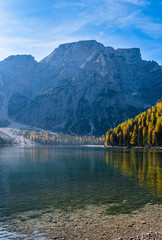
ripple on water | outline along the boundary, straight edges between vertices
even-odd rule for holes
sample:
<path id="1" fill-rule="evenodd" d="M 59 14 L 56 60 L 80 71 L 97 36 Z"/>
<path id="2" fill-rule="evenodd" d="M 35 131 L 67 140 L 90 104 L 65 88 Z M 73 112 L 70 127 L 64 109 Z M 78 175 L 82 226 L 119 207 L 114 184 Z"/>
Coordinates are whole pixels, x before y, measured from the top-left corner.
<path id="1" fill-rule="evenodd" d="M 2 240 L 17 239 L 32 240 L 32 239 L 35 240 L 33 239 L 42 240 L 50 240 L 44 236 L 46 235 L 45 233 L 41 233 L 38 231 L 36 231 L 30 234 L 18 234 L 13 232 L 9 232 L 7 231 L 7 227 L 2 225 L 0 222 L 0 239 Z"/>

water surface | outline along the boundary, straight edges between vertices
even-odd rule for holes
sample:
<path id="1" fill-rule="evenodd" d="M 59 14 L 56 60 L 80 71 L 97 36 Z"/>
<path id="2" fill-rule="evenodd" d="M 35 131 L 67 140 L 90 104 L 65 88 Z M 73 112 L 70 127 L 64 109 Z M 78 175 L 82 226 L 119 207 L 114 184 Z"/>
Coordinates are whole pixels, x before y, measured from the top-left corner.
<path id="1" fill-rule="evenodd" d="M 140 207 L 148 202 L 156 202 L 160 203 L 162 195 L 161 191 L 162 183 L 162 151 L 154 149 L 104 149 L 100 148 L 60 147 L 53 148 L 45 147 L 26 148 L 12 147 L 4 147 L 0 149 L 0 223 L 7 217 L 11 218 L 22 212 L 32 210 L 46 210 L 50 208 L 57 208 L 67 210 L 78 208 L 83 208 L 90 204 L 110 204 L 115 203 L 119 208 L 108 209 L 107 213 L 113 213 L 118 210 L 122 213 L 131 211 Z"/>

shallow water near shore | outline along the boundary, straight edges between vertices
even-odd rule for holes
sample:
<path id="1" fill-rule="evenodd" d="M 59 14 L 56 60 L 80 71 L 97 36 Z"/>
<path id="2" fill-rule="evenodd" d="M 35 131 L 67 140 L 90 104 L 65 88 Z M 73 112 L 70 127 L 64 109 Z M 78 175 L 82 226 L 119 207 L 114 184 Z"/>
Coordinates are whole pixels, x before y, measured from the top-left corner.
<path id="1" fill-rule="evenodd" d="M 45 237 L 46 235 L 47 234 L 39 233 L 39 231 L 32 232 L 31 234 L 18 234 L 14 232 L 10 232 L 8 231 L 6 226 L 5 226 L 0 223 L 0 239 L 6 240 L 13 239 L 13 240 L 16 239 L 22 239 L 27 240 L 31 239 L 30 240 L 34 239 L 41 240 L 47 240 L 49 239 Z"/>
<path id="2" fill-rule="evenodd" d="M 0 149 L 0 222 L 7 222 L 13 219 L 19 218 L 22 222 L 28 220 L 36 219 L 47 213 L 56 209 L 68 212 L 77 209 L 83 209 L 90 205 L 105 206 L 104 213 L 112 215 L 129 213 L 143 206 L 148 202 L 155 203 L 161 203 L 162 171 L 162 151 L 157 149 L 111 149 L 95 148 L 73 147 L 37 147 L 31 148 L 5 147 Z M 0 233 L 0 239 L 4 230 L 1 228 Z M 26 217 L 24 212 L 32 212 Z"/>

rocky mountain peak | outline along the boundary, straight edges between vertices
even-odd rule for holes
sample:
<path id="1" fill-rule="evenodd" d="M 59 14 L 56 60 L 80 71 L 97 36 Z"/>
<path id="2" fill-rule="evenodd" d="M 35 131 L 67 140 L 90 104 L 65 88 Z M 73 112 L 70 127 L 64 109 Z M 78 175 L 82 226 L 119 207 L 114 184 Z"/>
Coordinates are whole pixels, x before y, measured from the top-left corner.
<path id="1" fill-rule="evenodd" d="M 121 122 L 136 115 L 157 102 L 161 98 L 162 86 L 162 69 L 157 63 L 149 61 L 142 60 L 139 48 L 121 49 L 115 49 L 111 47 L 106 47 L 102 44 L 94 40 L 82 41 L 63 44 L 58 47 L 48 56 L 39 62 L 36 62 L 32 56 L 20 55 L 9 57 L 0 63 L 0 111 L 1 115 L 8 110 L 9 116 L 19 122 L 56 131 L 63 131 L 72 134 L 94 134 L 99 135 L 104 133 L 110 128 L 114 127 Z"/>
<path id="2" fill-rule="evenodd" d="M 139 48 L 135 48 L 121 49 L 120 48 L 116 50 L 116 53 L 119 58 L 122 58 L 123 61 L 136 62 L 140 61 L 142 60 L 140 50 Z"/>
<path id="3" fill-rule="evenodd" d="M 26 62 L 37 62 L 33 56 L 31 55 L 12 55 L 6 58 L 2 61 L 0 62 L 7 63 L 13 63 L 11 62 L 15 63 L 19 63 L 20 64 Z"/>
<path id="4" fill-rule="evenodd" d="M 69 43 L 62 44 L 57 48 L 60 49 L 64 50 L 66 49 L 79 50 L 83 50 L 83 51 L 92 49 L 93 48 L 104 47 L 104 45 L 100 43 L 95 40 L 81 40 L 81 41 Z"/>
<path id="5" fill-rule="evenodd" d="M 89 56 L 95 51 L 102 49 L 104 49 L 104 45 L 94 40 L 85 40 L 81 41 L 75 42 L 70 43 L 62 44 L 57 48 L 48 56 L 41 61 L 41 62 L 45 63 L 55 61 L 56 57 L 58 60 L 58 58 L 65 61 L 75 57 L 75 60 L 79 59 L 83 59 Z"/>

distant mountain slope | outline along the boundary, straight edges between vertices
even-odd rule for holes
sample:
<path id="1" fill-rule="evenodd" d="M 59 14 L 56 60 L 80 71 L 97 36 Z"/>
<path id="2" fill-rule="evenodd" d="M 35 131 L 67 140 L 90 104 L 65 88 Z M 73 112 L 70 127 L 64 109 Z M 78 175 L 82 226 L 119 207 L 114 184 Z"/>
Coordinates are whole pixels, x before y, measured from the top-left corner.
<path id="1" fill-rule="evenodd" d="M 135 119 L 129 119 L 129 120 L 122 123 L 115 128 L 114 129 L 110 129 L 106 134 L 105 141 L 105 146 L 109 145 L 126 146 L 132 145 L 135 146 L 143 146 L 147 145 L 162 146 L 162 101 L 158 103 L 153 107 L 135 117 Z"/>
<path id="2" fill-rule="evenodd" d="M 27 98 L 29 97 L 31 90 L 30 82 L 31 78 L 30 78 L 37 64 L 37 63 L 32 56 L 22 55 L 18 55 L 16 56 L 11 56 L 0 62 L 0 120 L 7 120 L 8 118 L 8 113 L 9 103 L 11 100 L 14 102 L 12 111 L 10 112 L 20 112 L 23 107 L 25 107 L 25 106 L 27 102 Z"/>
<path id="3" fill-rule="evenodd" d="M 141 59 L 140 51 L 138 48 L 126 49 L 115 49 L 111 47 L 107 47 L 93 40 L 89 41 L 82 41 L 71 43 L 61 45 L 48 56 L 38 63 L 30 56 L 12 56 L 0 63 L 0 84 L 4 86 L 0 93 L 0 106 L 1 116 L 7 117 L 26 124 L 56 131 L 62 131 L 71 134 L 81 135 L 90 134 L 101 135 L 108 129 L 116 126 L 121 122 L 140 113 L 155 104 L 161 98 L 162 86 L 162 69 L 155 61 L 145 61 Z"/>
<path id="4" fill-rule="evenodd" d="M 13 144 L 13 139 L 9 139 L 4 135 L 0 133 L 0 146 L 3 145 L 9 144 Z"/>

